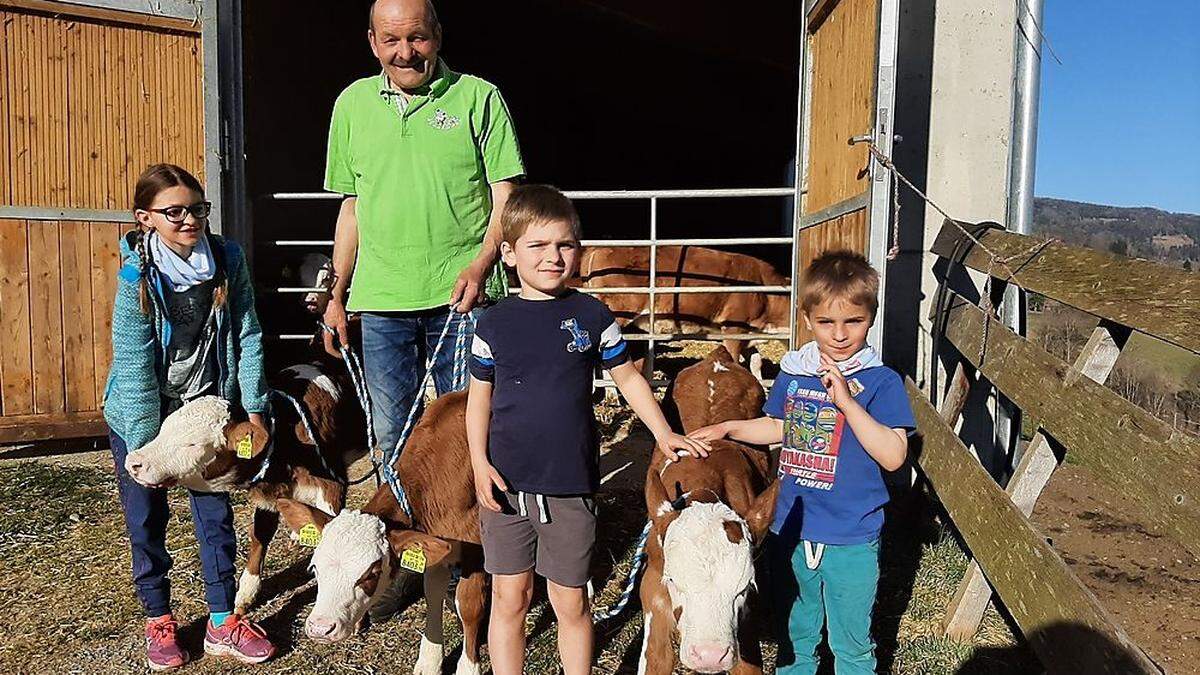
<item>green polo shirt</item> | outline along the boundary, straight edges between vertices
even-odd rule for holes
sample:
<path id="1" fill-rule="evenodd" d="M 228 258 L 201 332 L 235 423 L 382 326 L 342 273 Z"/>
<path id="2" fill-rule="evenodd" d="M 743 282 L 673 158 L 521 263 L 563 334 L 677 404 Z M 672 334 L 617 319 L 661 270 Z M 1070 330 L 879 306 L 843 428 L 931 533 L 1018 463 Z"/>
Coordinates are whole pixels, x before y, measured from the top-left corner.
<path id="1" fill-rule="evenodd" d="M 452 71 L 441 61 L 433 79 L 402 107 L 393 100 L 399 95 L 388 88 L 386 76 L 375 75 L 353 82 L 335 101 L 329 135 L 324 189 L 357 197 L 358 251 L 347 309 L 354 311 L 395 311 L 425 309 L 446 304 L 457 276 L 479 253 L 491 211 L 490 184 L 523 175 L 524 168 L 510 114 L 497 88 L 484 80 Z M 495 278 L 488 283 L 489 294 L 502 296 L 503 281 Z"/>

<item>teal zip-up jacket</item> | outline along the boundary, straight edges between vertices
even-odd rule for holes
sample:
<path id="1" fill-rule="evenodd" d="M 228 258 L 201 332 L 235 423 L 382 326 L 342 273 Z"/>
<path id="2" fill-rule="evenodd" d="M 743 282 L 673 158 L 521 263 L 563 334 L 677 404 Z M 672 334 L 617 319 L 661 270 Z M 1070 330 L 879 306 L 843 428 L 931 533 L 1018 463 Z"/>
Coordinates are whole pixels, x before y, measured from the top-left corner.
<path id="1" fill-rule="evenodd" d="M 166 367 L 164 345 L 169 344 L 172 326 L 165 312 L 164 287 L 168 282 L 152 263 L 148 272 L 152 308 L 147 316 L 140 309 L 139 285 L 142 275 L 141 263 L 135 250 L 137 231 L 122 237 L 120 248 L 122 261 L 113 313 L 112 330 L 113 357 L 105 392 L 104 416 L 109 428 L 124 440 L 131 453 L 157 436 L 161 421 L 160 375 Z M 219 380 L 219 390 L 222 397 L 249 413 L 267 413 L 269 404 L 263 357 L 262 333 L 255 309 L 253 287 L 243 251 L 235 242 L 208 234 L 219 277 L 223 274 L 228 282 L 227 300 L 217 313 Z"/>

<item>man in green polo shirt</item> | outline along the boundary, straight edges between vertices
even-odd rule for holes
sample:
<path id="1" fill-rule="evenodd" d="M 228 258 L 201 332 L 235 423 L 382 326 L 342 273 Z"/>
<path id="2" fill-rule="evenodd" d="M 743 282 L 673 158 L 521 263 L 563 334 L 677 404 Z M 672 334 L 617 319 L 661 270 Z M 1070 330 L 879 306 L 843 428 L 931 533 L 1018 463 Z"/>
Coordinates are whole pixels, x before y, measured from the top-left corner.
<path id="1" fill-rule="evenodd" d="M 379 0 L 371 6 L 368 39 L 383 72 L 354 82 L 337 97 L 330 124 L 325 189 L 345 195 L 337 220 L 333 261 L 336 278 L 325 319 L 345 344 L 346 311 L 362 313 L 364 366 L 377 440 L 386 450 L 394 447 L 417 395 L 427 359 L 448 321 L 453 322 L 432 374 L 439 395 L 453 389 L 454 336 L 471 327 L 464 317 L 487 293 L 503 296 L 504 278 L 495 274 L 500 239 L 499 214 L 508 195 L 524 169 L 509 112 L 496 87 L 478 78 L 452 71 L 437 57 L 443 33 L 429 0 Z M 337 355 L 332 336 L 326 335 L 326 349 Z"/>

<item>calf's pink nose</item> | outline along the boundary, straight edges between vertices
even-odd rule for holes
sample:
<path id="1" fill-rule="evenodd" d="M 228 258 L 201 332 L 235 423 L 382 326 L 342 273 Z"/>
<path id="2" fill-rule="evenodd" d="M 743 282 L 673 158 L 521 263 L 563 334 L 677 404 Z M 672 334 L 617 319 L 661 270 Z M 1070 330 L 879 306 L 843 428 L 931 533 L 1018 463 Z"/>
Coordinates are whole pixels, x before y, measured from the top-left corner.
<path id="1" fill-rule="evenodd" d="M 730 669 L 733 664 L 733 650 L 731 646 L 717 643 L 700 643 L 691 645 L 688 651 L 689 663 L 684 665 L 701 672 L 722 672 Z"/>
<path id="2" fill-rule="evenodd" d="M 336 627 L 336 622 L 319 618 L 310 617 L 306 622 L 306 632 L 310 638 L 323 638 L 328 636 L 333 632 Z"/>

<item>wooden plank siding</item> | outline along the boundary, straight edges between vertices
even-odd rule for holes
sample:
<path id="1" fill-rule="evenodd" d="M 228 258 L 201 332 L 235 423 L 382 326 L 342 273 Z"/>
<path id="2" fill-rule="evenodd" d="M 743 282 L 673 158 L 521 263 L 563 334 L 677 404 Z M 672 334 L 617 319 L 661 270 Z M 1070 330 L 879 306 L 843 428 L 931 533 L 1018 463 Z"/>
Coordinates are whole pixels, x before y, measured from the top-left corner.
<path id="1" fill-rule="evenodd" d="M 809 40 L 812 76 L 809 120 L 809 158 L 805 181 L 807 192 L 804 201 L 804 214 L 812 213 L 865 192 L 869 188 L 868 155 L 865 145 L 850 146 L 848 138 L 870 132 L 873 122 L 875 97 L 878 18 L 878 0 L 839 0 L 815 27 Z"/>
<path id="2" fill-rule="evenodd" d="M 98 23 L 78 18 L 64 18 L 0 8 L 0 22 L 4 27 L 4 57 L 0 61 L 0 80 L 5 86 L 4 104 L 0 106 L 5 138 L 0 143 L 0 162 L 4 167 L 3 204 L 63 208 L 128 209 L 133 182 L 144 167 L 163 160 L 177 163 L 204 180 L 200 40 L 196 33 Z"/>
<path id="3" fill-rule="evenodd" d="M 0 205 L 71 209 L 128 210 L 133 184 L 144 167 L 164 160 L 181 165 L 204 180 L 202 53 L 198 26 L 175 20 L 147 23 L 123 12 L 99 11 L 53 2 L 0 2 Z M 119 258 L 119 237 L 133 226 L 112 222 L 0 219 L 0 443 L 103 433 L 101 404 L 111 358 L 111 316 Z"/>
<path id="4" fill-rule="evenodd" d="M 1055 673 L 1104 673 L 1119 674 L 1159 672 L 1098 602 L 985 470 L 912 380 L 905 380 L 921 438 L 915 450 L 918 466 L 935 490 L 938 498 L 952 516 L 955 526 L 1048 672 Z"/>

